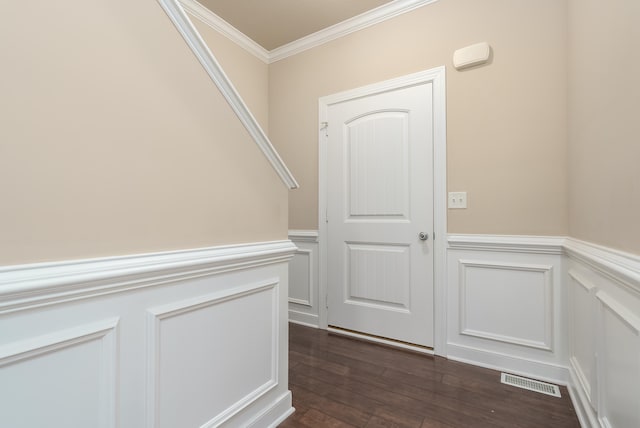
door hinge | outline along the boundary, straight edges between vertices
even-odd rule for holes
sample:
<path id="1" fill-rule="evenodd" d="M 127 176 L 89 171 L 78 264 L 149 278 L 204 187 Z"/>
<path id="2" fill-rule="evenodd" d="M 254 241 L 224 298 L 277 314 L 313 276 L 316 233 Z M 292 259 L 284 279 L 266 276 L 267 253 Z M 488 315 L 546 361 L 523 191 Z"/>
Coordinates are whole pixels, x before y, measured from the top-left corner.
<path id="1" fill-rule="evenodd" d="M 321 132 L 323 129 L 325 132 L 325 137 L 328 137 L 328 129 L 329 125 L 328 122 L 321 122 L 320 125 L 321 125 L 320 128 Z"/>

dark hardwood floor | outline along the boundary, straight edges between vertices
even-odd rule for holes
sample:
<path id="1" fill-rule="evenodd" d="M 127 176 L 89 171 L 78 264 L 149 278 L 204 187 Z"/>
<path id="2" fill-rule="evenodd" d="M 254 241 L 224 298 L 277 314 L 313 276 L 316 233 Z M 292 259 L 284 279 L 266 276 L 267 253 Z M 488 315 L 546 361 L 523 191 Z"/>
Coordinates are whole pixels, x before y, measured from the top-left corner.
<path id="1" fill-rule="evenodd" d="M 451 361 L 438 357 L 425 356 L 330 334 L 326 331 L 290 324 L 290 359 L 289 382 L 296 412 L 279 426 L 283 428 L 300 427 L 413 427 L 417 428 L 470 427 L 508 427 L 533 428 L 550 427 L 559 428 L 580 427 L 566 388 L 561 388 L 562 399 L 501 384 L 500 372 Z"/>

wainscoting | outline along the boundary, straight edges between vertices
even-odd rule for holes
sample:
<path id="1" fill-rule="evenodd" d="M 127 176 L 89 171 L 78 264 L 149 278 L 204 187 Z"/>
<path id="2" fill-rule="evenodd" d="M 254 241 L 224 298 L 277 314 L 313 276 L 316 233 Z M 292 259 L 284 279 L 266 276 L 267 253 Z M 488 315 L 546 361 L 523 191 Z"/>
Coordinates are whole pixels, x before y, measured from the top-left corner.
<path id="1" fill-rule="evenodd" d="M 569 296 L 569 355 L 570 389 L 578 415 L 584 427 L 640 427 L 640 257 L 628 254 L 569 238 L 565 243 L 567 258 L 567 275 L 566 280 Z"/>
<path id="2" fill-rule="evenodd" d="M 273 242 L 82 261 L 7 267 L 0 269 L 0 350 L 0 426 L 57 426 L 125 427 L 228 426 L 275 426 L 292 412 L 287 369 L 287 302 L 288 262 L 296 249 L 290 241 Z"/>
<path id="3" fill-rule="evenodd" d="M 471 235 L 449 235 L 448 265 L 447 350 L 448 358 L 492 368 L 511 371 L 532 377 L 566 383 L 567 379 L 566 363 L 567 357 L 565 310 L 566 296 L 563 287 L 563 238 L 503 237 Z"/>
<path id="4" fill-rule="evenodd" d="M 582 427 L 640 427 L 640 297 L 640 257 L 566 237 L 471 235 L 449 234 L 447 240 L 446 352 L 438 351 L 450 359 L 567 385 Z M 318 327 L 323 314 L 318 294 L 318 244 L 316 231 L 290 231 L 290 238 L 299 248 L 290 266 L 289 318 L 293 322 Z"/>
<path id="5" fill-rule="evenodd" d="M 318 232 L 314 230 L 289 230 L 289 239 L 298 247 L 289 266 L 289 321 L 316 328 L 320 326 L 320 312 L 319 308 L 320 302 L 318 272 L 319 261 L 318 256 Z"/>
<path id="6" fill-rule="evenodd" d="M 448 266 L 448 306 L 447 357 L 453 359 L 567 385 L 582 427 L 640 427 L 640 257 L 569 238 L 466 235 L 449 235 Z"/>

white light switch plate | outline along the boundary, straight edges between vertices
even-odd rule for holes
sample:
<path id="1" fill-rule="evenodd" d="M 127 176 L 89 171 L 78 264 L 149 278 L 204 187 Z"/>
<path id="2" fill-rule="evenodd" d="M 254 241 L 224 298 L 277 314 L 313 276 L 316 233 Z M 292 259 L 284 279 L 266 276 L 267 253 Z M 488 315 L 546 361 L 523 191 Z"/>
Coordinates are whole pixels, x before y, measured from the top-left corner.
<path id="1" fill-rule="evenodd" d="M 448 192 L 448 208 L 453 209 L 467 209 L 467 192 Z"/>

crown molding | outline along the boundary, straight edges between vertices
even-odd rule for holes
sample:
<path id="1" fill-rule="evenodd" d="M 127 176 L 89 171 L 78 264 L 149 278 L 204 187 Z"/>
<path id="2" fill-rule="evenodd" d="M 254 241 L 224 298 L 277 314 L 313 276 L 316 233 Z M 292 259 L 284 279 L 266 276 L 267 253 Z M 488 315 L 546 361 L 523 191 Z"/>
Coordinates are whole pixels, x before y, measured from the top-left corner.
<path id="1" fill-rule="evenodd" d="M 178 0 L 157 0 L 167 14 L 192 51 L 248 132 L 288 189 L 294 189 L 300 187 L 279 155 L 226 74 L 189 18 Z"/>
<path id="2" fill-rule="evenodd" d="M 411 11 L 426 5 L 437 2 L 439 0 L 396 0 L 376 8 L 304 37 L 282 46 L 269 51 L 269 62 L 272 63 L 286 58 L 321 45 L 331 41 L 392 18 Z"/>
<path id="3" fill-rule="evenodd" d="M 429 4 L 437 2 L 439 0 L 396 0 L 331 26 L 272 50 L 268 51 L 220 17 L 199 3 L 195 0 L 178 0 L 184 9 L 234 42 L 267 64 L 275 62 L 313 48 L 360 30 L 387 20 Z"/>
<path id="4" fill-rule="evenodd" d="M 223 19 L 195 0 L 179 0 L 180 4 L 183 6 L 184 10 L 232 41 L 265 63 L 269 64 L 270 60 L 269 52 Z"/>

